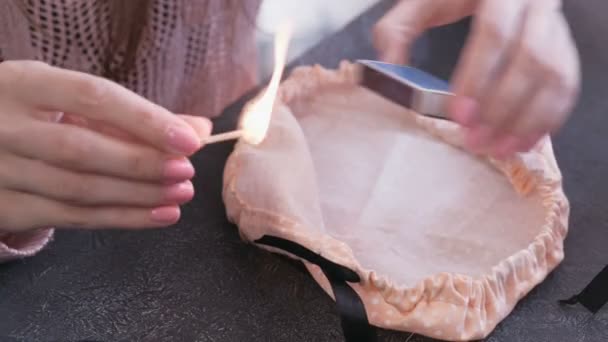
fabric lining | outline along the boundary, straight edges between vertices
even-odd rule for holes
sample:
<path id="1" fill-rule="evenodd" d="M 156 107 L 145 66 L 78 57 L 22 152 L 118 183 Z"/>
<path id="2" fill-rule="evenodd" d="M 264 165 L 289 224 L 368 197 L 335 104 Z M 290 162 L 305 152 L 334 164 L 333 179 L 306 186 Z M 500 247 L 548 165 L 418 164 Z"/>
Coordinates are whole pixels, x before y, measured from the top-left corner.
<path id="1" fill-rule="evenodd" d="M 371 323 L 384 328 L 409 331 L 440 339 L 467 340 L 484 338 L 509 314 L 518 301 L 545 278 L 563 259 L 563 243 L 567 230 L 569 206 L 561 187 L 561 175 L 547 137 L 534 150 L 504 162 L 471 155 L 461 150 L 463 133 L 455 123 L 421 116 L 401 108 L 358 86 L 354 65 L 345 61 L 337 71 L 318 67 L 300 67 L 283 83 L 266 140 L 257 147 L 239 141 L 226 166 L 224 181 L 224 197 L 229 218 L 238 225 L 244 240 L 254 241 L 267 234 L 296 242 L 332 261 L 356 271 L 363 281 L 353 286 L 363 300 Z M 312 275 L 328 294 L 332 295 L 331 285 L 317 266 L 306 263 Z"/>

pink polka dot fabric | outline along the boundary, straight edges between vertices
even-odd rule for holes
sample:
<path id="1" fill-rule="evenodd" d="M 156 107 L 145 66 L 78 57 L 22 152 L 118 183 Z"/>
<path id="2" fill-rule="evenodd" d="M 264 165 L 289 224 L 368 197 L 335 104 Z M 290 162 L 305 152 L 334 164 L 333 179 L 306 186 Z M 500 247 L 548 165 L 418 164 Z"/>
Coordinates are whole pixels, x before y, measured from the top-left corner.
<path id="1" fill-rule="evenodd" d="M 416 333 L 443 340 L 464 341 L 485 338 L 510 313 L 518 301 L 543 280 L 564 258 L 563 243 L 568 227 L 569 203 L 562 189 L 562 178 L 548 137 L 532 151 L 503 161 L 471 155 L 462 149 L 463 139 L 462 129 L 453 123 L 421 116 L 389 102 L 357 85 L 357 73 L 353 64 L 344 61 L 338 70 L 328 70 L 317 66 L 297 68 L 282 85 L 267 138 L 257 147 L 239 141 L 225 166 L 224 197 L 229 218 L 237 224 L 244 240 L 254 242 L 267 234 L 296 242 L 329 260 L 355 271 L 362 281 L 350 285 L 362 299 L 370 323 L 379 327 Z M 320 268 L 303 260 L 315 281 L 333 298 L 332 288 Z"/>

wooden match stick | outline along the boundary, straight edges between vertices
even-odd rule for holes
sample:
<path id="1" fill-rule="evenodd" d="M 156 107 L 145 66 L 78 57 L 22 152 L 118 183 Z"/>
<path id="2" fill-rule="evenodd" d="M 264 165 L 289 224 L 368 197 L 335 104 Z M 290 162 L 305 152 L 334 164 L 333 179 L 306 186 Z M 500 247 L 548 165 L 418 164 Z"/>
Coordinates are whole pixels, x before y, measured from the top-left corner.
<path id="1" fill-rule="evenodd" d="M 209 136 L 209 137 L 203 140 L 203 144 L 208 145 L 230 140 L 240 139 L 243 135 L 243 130 L 233 130 L 235 131 L 231 131 L 219 134 Z"/>

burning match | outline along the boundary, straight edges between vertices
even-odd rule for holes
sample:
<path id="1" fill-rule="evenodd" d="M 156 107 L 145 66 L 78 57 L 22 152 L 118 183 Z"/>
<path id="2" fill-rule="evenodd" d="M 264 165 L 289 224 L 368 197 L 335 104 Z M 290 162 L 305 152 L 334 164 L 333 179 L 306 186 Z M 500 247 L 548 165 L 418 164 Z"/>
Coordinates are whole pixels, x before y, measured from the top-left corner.
<path id="1" fill-rule="evenodd" d="M 275 65 L 270 83 L 263 95 L 249 105 L 245 107 L 239 126 L 241 127 L 236 130 L 210 136 L 202 142 L 205 144 L 212 144 L 224 141 L 243 138 L 245 142 L 255 145 L 260 144 L 266 136 L 270 124 L 271 116 L 286 62 L 288 49 L 291 36 L 291 27 L 284 25 L 278 32 L 275 38 Z"/>
<path id="2" fill-rule="evenodd" d="M 235 131 L 231 131 L 224 133 L 213 135 L 210 136 L 203 141 L 203 143 L 207 145 L 226 141 L 240 139 L 243 135 L 243 130 L 233 130 Z"/>

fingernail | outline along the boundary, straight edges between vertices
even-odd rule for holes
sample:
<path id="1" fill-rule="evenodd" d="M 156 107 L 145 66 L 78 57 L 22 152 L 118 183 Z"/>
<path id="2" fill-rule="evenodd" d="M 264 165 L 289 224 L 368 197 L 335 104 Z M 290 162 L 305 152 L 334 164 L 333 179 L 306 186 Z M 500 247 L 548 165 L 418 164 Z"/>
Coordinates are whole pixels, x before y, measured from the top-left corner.
<path id="1" fill-rule="evenodd" d="M 163 177 L 170 180 L 179 181 L 183 180 L 190 179 L 195 175 L 195 170 L 193 166 L 189 160 L 185 158 L 180 159 L 174 159 L 168 160 L 165 164 L 163 172 Z"/>
<path id="2" fill-rule="evenodd" d="M 184 155 L 190 155 L 195 152 L 199 149 L 201 145 L 201 141 L 200 141 L 192 128 L 185 126 L 177 125 L 173 125 L 166 130 L 166 134 L 168 142 L 173 152 Z"/>
<path id="3" fill-rule="evenodd" d="M 462 125 L 468 127 L 473 125 L 477 120 L 478 105 L 476 101 L 470 98 L 461 96 L 456 96 L 450 103 L 449 108 L 449 112 L 453 120 Z"/>
<path id="4" fill-rule="evenodd" d="M 166 188 L 165 193 L 165 200 L 170 203 L 182 204 L 189 201 L 193 198 L 194 194 L 194 189 L 193 184 L 189 181 L 184 182 L 172 185 Z"/>
<path id="5" fill-rule="evenodd" d="M 151 211 L 150 217 L 152 221 L 162 224 L 171 224 L 176 223 L 179 219 L 181 214 L 179 207 L 175 206 L 169 206 L 157 208 Z"/>

